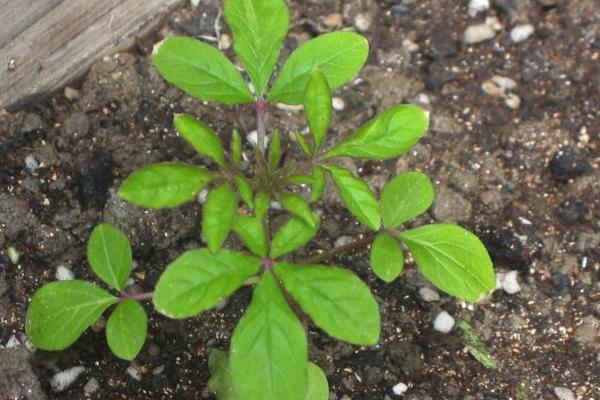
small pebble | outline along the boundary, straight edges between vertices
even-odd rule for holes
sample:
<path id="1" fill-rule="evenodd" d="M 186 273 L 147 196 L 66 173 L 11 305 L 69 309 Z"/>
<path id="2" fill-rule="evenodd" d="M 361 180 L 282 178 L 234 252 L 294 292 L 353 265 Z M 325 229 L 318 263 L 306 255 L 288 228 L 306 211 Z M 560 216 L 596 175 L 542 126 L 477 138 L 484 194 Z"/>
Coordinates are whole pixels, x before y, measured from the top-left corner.
<path id="1" fill-rule="evenodd" d="M 496 84 L 490 80 L 489 80 L 482 82 L 481 88 L 483 92 L 491 96 L 497 97 L 501 97 L 504 95 L 505 91 L 500 87 Z"/>
<path id="2" fill-rule="evenodd" d="M 15 349 L 21 347 L 21 344 L 19 340 L 13 335 L 12 335 L 7 342 L 5 346 L 5 348 L 10 349 Z"/>
<path id="3" fill-rule="evenodd" d="M 198 197 L 198 201 L 200 204 L 204 204 L 206 202 L 207 196 L 209 192 L 207 189 L 203 189 L 199 192 Z"/>
<path id="4" fill-rule="evenodd" d="M 428 287 L 423 287 L 419 289 L 419 294 L 422 299 L 426 302 L 431 302 L 438 301 L 440 298 L 439 294 L 434 290 Z"/>
<path id="5" fill-rule="evenodd" d="M 333 28 L 338 27 L 342 25 L 342 15 L 339 13 L 333 13 L 329 14 L 323 18 L 323 24 L 328 27 Z"/>
<path id="6" fill-rule="evenodd" d="M 89 396 L 96 392 L 100 389 L 100 386 L 98 380 L 92 376 L 84 386 L 83 389 L 84 393 Z"/>
<path id="7" fill-rule="evenodd" d="M 502 281 L 502 287 L 505 292 L 509 294 L 513 294 L 518 293 L 521 289 L 517 279 L 518 275 L 518 271 L 513 270 L 506 273 Z"/>
<path id="8" fill-rule="evenodd" d="M 39 164 L 32 155 L 29 155 L 25 157 L 25 165 L 30 172 L 35 172 L 39 166 Z"/>
<path id="9" fill-rule="evenodd" d="M 102 331 L 105 327 L 107 322 L 105 317 L 104 316 L 100 316 L 91 326 L 91 330 L 96 333 L 98 333 Z"/>
<path id="10" fill-rule="evenodd" d="M 354 20 L 354 24 L 356 28 L 360 31 L 366 31 L 370 28 L 371 24 L 371 18 L 362 14 L 359 14 L 355 16 Z"/>
<path id="11" fill-rule="evenodd" d="M 534 29 L 533 25 L 529 24 L 524 24 L 522 25 L 518 25 L 513 28 L 510 33 L 511 40 L 515 43 L 520 43 L 524 41 L 530 37 L 534 33 Z"/>
<path id="12" fill-rule="evenodd" d="M 194 8 L 198 6 L 200 4 L 201 0 L 191 0 L 191 6 Z"/>
<path id="13" fill-rule="evenodd" d="M 232 43 L 231 38 L 228 34 L 225 33 L 220 36 L 218 45 L 221 50 L 228 50 L 231 46 Z"/>
<path id="14" fill-rule="evenodd" d="M 469 2 L 468 9 L 468 13 L 470 17 L 475 17 L 478 13 L 486 11 L 490 8 L 490 1 L 488 0 L 472 0 Z"/>
<path id="15" fill-rule="evenodd" d="M 344 246 L 354 241 L 354 238 L 350 236 L 348 236 L 342 235 L 344 236 L 339 236 L 336 240 L 334 244 L 334 247 L 339 247 Z"/>
<path id="16" fill-rule="evenodd" d="M 343 110 L 345 107 L 345 102 L 342 98 L 338 97 L 333 97 L 332 100 L 332 106 L 334 110 L 339 111 Z"/>
<path id="17" fill-rule="evenodd" d="M 163 365 L 161 365 L 153 369 L 152 373 L 154 376 L 158 376 L 159 375 L 165 370 L 165 366 Z"/>
<path id="18" fill-rule="evenodd" d="M 7 255 L 13 265 L 17 264 L 19 261 L 20 257 L 20 253 L 13 247 L 11 246 L 7 248 Z"/>
<path id="19" fill-rule="evenodd" d="M 505 103 L 509 108 L 513 109 L 517 109 L 519 108 L 521 104 L 521 100 L 519 96 L 515 94 L 511 93 L 506 95 L 504 99 Z"/>
<path id="20" fill-rule="evenodd" d="M 392 389 L 394 393 L 395 394 L 399 396 L 403 396 L 408 389 L 408 386 L 404 383 L 401 382 L 395 385 L 394 385 Z"/>
<path id="21" fill-rule="evenodd" d="M 57 267 L 55 277 L 57 280 L 64 281 L 72 280 L 74 279 L 74 275 L 71 269 L 64 265 L 61 265 Z"/>
<path id="22" fill-rule="evenodd" d="M 147 348 L 147 351 L 150 356 L 155 357 L 159 355 L 160 353 L 160 347 L 157 345 L 153 343 L 150 343 Z"/>
<path id="23" fill-rule="evenodd" d="M 280 202 L 276 201 L 271 201 L 270 203 L 270 207 L 271 209 L 279 211 L 282 210 L 282 206 Z"/>
<path id="24" fill-rule="evenodd" d="M 68 100 L 72 101 L 77 100 L 80 96 L 80 94 L 78 90 L 67 86 L 64 90 L 64 95 Z"/>
<path id="25" fill-rule="evenodd" d="M 137 381 L 141 381 L 142 379 L 142 374 L 140 369 L 138 365 L 133 363 L 126 369 L 126 373 L 133 379 Z"/>
<path id="26" fill-rule="evenodd" d="M 76 366 L 59 372 L 54 375 L 51 379 L 50 383 L 51 387 L 54 392 L 61 392 L 69 388 L 73 383 L 86 369 L 82 366 Z"/>
<path id="27" fill-rule="evenodd" d="M 509 91 L 517 87 L 517 82 L 514 80 L 510 78 L 499 75 L 494 75 L 491 79 L 491 81 L 506 91 Z"/>
<path id="28" fill-rule="evenodd" d="M 468 44 L 474 44 L 486 41 L 494 38 L 496 33 L 494 29 L 491 25 L 485 23 L 468 26 L 463 35 L 463 40 Z"/>
<path id="29" fill-rule="evenodd" d="M 444 333 L 449 333 L 452 329 L 455 323 L 455 319 L 445 311 L 441 311 L 436 317 L 433 323 L 434 330 Z"/>
<path id="30" fill-rule="evenodd" d="M 563 400 L 576 400 L 575 394 L 570 389 L 562 387 L 554 387 L 554 392 L 558 399 Z"/>

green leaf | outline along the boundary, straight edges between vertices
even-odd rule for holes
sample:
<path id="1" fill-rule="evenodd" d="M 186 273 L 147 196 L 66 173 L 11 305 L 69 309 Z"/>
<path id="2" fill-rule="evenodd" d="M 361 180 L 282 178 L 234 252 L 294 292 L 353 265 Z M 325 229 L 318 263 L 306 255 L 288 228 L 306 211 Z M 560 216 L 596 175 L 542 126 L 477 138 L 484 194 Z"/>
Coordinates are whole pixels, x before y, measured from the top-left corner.
<path id="1" fill-rule="evenodd" d="M 146 166 L 134 172 L 124 181 L 119 190 L 118 195 L 125 200 L 136 205 L 151 208 L 173 208 L 194 199 L 198 192 L 213 179 L 213 174 L 204 168 L 195 166 L 177 163 L 159 163 Z"/>
<path id="2" fill-rule="evenodd" d="M 382 233 L 377 236 L 371 248 L 370 259 L 370 266 L 374 273 L 382 280 L 389 283 L 396 279 L 402 272 L 404 265 L 404 255 L 401 246 L 396 240 L 386 233 Z"/>
<path id="3" fill-rule="evenodd" d="M 309 361 L 308 370 L 308 390 L 306 395 L 305 400 L 329 400 L 329 388 L 327 379 L 323 371 L 315 364 Z"/>
<path id="4" fill-rule="evenodd" d="M 237 197 L 235 193 L 227 183 L 213 189 L 208 195 L 203 208 L 203 213 L 202 232 L 206 239 L 208 247 L 213 253 L 218 251 L 226 239 L 231 228 L 237 209 Z"/>
<path id="5" fill-rule="evenodd" d="M 202 100 L 220 102 L 226 104 L 236 104 L 253 102 L 254 98 L 240 73 L 232 63 L 217 49 L 194 38 L 172 36 L 155 45 L 152 55 L 152 62 L 166 80 L 192 96 Z"/>
<path id="6" fill-rule="evenodd" d="M 397 157 L 411 148 L 424 134 L 428 127 L 428 119 L 424 113 L 419 107 L 411 105 L 399 105 L 385 111 L 364 125 L 350 137 L 325 153 L 323 157 L 326 159 L 338 156 L 347 156 L 359 158 L 378 160 Z"/>
<path id="7" fill-rule="evenodd" d="M 356 177 L 349 171 L 345 169 L 330 165 L 324 166 L 330 173 L 343 201 L 351 212 L 360 222 L 376 231 L 380 229 L 381 220 L 378 203 L 374 195 L 366 182 Z"/>
<path id="8" fill-rule="evenodd" d="M 181 319 L 194 316 L 214 306 L 232 293 L 249 277 L 257 273 L 262 263 L 259 259 L 239 253 L 224 251 L 212 253 L 206 249 L 199 249 L 186 252 L 170 264 L 161 276 L 156 286 L 153 298 L 155 308 L 161 313 L 171 318 Z"/>
<path id="9" fill-rule="evenodd" d="M 470 354 L 485 367 L 492 370 L 496 370 L 498 367 L 495 359 L 486 349 L 484 343 L 480 340 L 479 336 L 473 327 L 465 320 L 459 320 L 456 325 L 459 330 L 461 330 L 463 342 L 469 351 Z"/>
<path id="10" fill-rule="evenodd" d="M 226 0 L 224 8 L 224 16 L 233 33 L 234 39 L 234 48 L 252 81 L 259 97 L 263 95 L 273 69 L 277 61 L 282 43 L 287 33 L 289 20 L 287 6 L 283 0 Z"/>
<path id="11" fill-rule="evenodd" d="M 427 175 L 419 172 L 408 172 L 395 177 L 387 183 L 381 194 L 380 209 L 384 223 L 387 228 L 392 229 L 409 220 L 424 213 L 432 204 L 435 194 L 432 182 Z"/>
<path id="12" fill-rule="evenodd" d="M 472 302 L 477 302 L 495 288 L 495 276 L 491 259 L 486 249 L 477 236 L 459 226 L 450 224 L 434 224 L 413 229 L 403 232 L 400 236 L 411 252 L 417 265 L 425 277 L 439 289 L 457 297 Z"/>
<path id="13" fill-rule="evenodd" d="M 367 40 L 362 36 L 352 32 L 334 32 L 321 35 L 314 39 L 310 40 L 294 51 L 285 63 L 275 81 L 268 97 L 268 101 L 292 104 L 302 104 L 304 97 L 304 92 L 311 73 L 314 69 L 319 69 L 327 79 L 331 92 L 351 80 L 361 69 L 367 58 L 369 49 Z"/>
<path id="14" fill-rule="evenodd" d="M 280 228 L 279 228 L 271 242 L 270 255 L 273 258 L 278 258 L 295 250 L 304 245 L 317 234 L 319 223 L 318 218 L 315 214 L 314 219 L 316 222 L 315 226 L 311 226 L 305 223 L 302 219 L 295 217 L 291 219 Z"/>
<path id="15" fill-rule="evenodd" d="M 244 400 L 262 400 L 267 399 L 304 400 L 308 387 L 308 374 L 307 343 L 304 329 L 288 305 L 282 294 L 274 277 L 270 272 L 265 272 L 256 288 L 250 305 L 235 330 L 231 342 L 230 364 L 235 390 L 242 395 Z"/>
<path id="16" fill-rule="evenodd" d="M 270 205 L 270 200 L 269 195 L 265 192 L 262 191 L 257 193 L 254 200 L 255 210 L 255 214 L 258 219 L 263 220 L 267 213 Z"/>
<path id="17" fill-rule="evenodd" d="M 292 174 L 287 176 L 281 181 L 286 185 L 300 184 L 312 184 L 314 180 L 312 176 L 304 174 Z"/>
<path id="18" fill-rule="evenodd" d="M 229 358 L 227 352 L 216 349 L 211 349 L 209 355 L 208 363 L 211 376 L 207 384 L 208 389 L 213 393 L 216 394 L 219 400 L 239 400 L 240 398 L 234 389 L 231 373 Z"/>
<path id="19" fill-rule="evenodd" d="M 378 306 L 369 289 L 357 276 L 350 272 L 341 268 L 316 265 L 297 265 L 286 263 L 276 263 L 275 272 L 282 281 L 286 290 L 298 303 L 304 312 L 309 315 L 314 322 L 329 335 L 352 344 L 363 345 L 373 345 L 378 342 L 380 331 L 380 319 Z"/>
<path id="20" fill-rule="evenodd" d="M 232 133 L 230 148 L 231 153 L 232 163 L 235 167 L 239 167 L 241 161 L 242 155 L 242 147 L 241 138 L 237 129 L 234 129 Z"/>
<path id="21" fill-rule="evenodd" d="M 303 134 L 300 132 L 295 132 L 294 134 L 297 141 L 302 150 L 305 154 L 306 155 L 311 156 L 312 154 L 311 146 L 310 145 Z"/>
<path id="22" fill-rule="evenodd" d="M 128 240 L 124 233 L 115 227 L 109 224 L 100 224 L 94 228 L 89 240 L 87 248 L 87 257 L 92 269 L 97 276 L 110 286 L 119 291 L 124 289 L 130 274 L 132 265 L 132 251 Z"/>
<path id="23" fill-rule="evenodd" d="M 253 192 L 251 184 L 247 178 L 239 174 L 235 176 L 238 191 L 242 199 L 248 206 L 251 210 L 253 207 Z"/>
<path id="24" fill-rule="evenodd" d="M 187 114 L 176 114 L 174 120 L 175 126 L 181 137 L 185 139 L 199 154 L 213 159 L 220 167 L 225 167 L 225 158 L 223 149 L 220 141 L 216 133 L 210 127 L 199 121 L 192 116 Z"/>
<path id="25" fill-rule="evenodd" d="M 279 131 L 275 130 L 272 138 L 269 143 L 268 160 L 268 166 L 270 171 L 275 171 L 281 160 L 281 145 Z"/>
<path id="26" fill-rule="evenodd" d="M 140 304 L 135 301 L 129 299 L 125 299 L 118 305 L 109 317 L 106 327 L 106 336 L 108 345 L 113 353 L 118 357 L 125 360 L 132 360 L 138 355 L 144 344 L 146 337 L 148 322 L 145 310 Z"/>
<path id="27" fill-rule="evenodd" d="M 313 135 L 315 144 L 315 151 L 318 150 L 327 133 L 331 119 L 332 111 L 332 102 L 330 89 L 326 78 L 320 70 L 317 69 L 311 72 L 304 95 L 304 107 L 306 120 Z"/>
<path id="28" fill-rule="evenodd" d="M 325 174 L 322 168 L 315 166 L 313 169 L 313 183 L 311 186 L 310 202 L 315 202 L 319 200 L 322 196 L 326 187 L 326 179 Z"/>
<path id="29" fill-rule="evenodd" d="M 238 234 L 248 249 L 255 254 L 261 257 L 266 257 L 268 252 L 268 247 L 265 229 L 263 222 L 258 217 L 242 216 L 237 216 L 234 221 L 232 228 L 234 232 Z"/>
<path id="30" fill-rule="evenodd" d="M 25 327 L 27 336 L 37 348 L 45 350 L 62 350 L 73 344 L 86 329 L 99 318 L 102 313 L 112 304 L 116 302 L 117 298 L 100 288 L 89 282 L 80 280 L 50 282 L 36 290 L 28 307 Z"/>
<path id="31" fill-rule="evenodd" d="M 280 194 L 280 200 L 282 205 L 284 209 L 291 213 L 300 218 L 313 229 L 318 222 L 307 203 L 299 196 L 294 194 L 284 192 Z"/>

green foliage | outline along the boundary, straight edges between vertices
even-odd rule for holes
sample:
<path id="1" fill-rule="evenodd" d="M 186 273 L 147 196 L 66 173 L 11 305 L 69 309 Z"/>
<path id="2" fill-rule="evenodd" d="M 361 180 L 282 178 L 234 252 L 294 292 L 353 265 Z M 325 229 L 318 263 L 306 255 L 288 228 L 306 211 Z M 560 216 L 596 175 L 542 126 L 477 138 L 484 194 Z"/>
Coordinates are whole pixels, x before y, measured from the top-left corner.
<path id="1" fill-rule="evenodd" d="M 495 276 L 491 260 L 484 246 L 477 236 L 459 226 L 450 224 L 438 224 L 424 226 L 404 231 L 400 236 L 403 242 L 407 245 L 423 275 L 438 288 L 456 297 L 472 302 L 476 302 L 480 300 L 495 288 Z"/>
<path id="2" fill-rule="evenodd" d="M 304 95 L 304 103 L 305 117 L 314 139 L 315 146 L 315 150 L 318 150 L 327 133 L 328 128 L 331 120 L 332 112 L 332 102 L 330 89 L 326 78 L 320 70 L 316 69 L 310 74 Z"/>
<path id="3" fill-rule="evenodd" d="M 315 224 L 312 226 L 306 223 L 301 219 L 297 217 L 292 218 L 277 231 L 271 242 L 270 255 L 273 258 L 277 258 L 289 253 L 297 249 L 305 244 L 316 235 L 319 227 L 319 221 L 317 216 L 313 214 Z"/>
<path id="4" fill-rule="evenodd" d="M 404 267 L 404 256 L 403 251 L 399 243 L 388 234 L 382 233 L 377 236 L 372 245 L 370 257 L 370 265 L 372 270 L 379 278 L 388 283 L 393 281 L 401 274 Z"/>
<path id="5" fill-rule="evenodd" d="M 266 233 L 262 220 L 256 217 L 246 216 L 238 216 L 234 221 L 232 229 L 237 234 L 238 234 L 248 249 L 253 253 L 261 257 L 266 257 L 268 252 L 268 246 Z"/>
<path id="6" fill-rule="evenodd" d="M 216 394 L 219 400 L 239 400 L 240 398 L 234 389 L 233 384 L 228 354 L 224 351 L 216 349 L 212 349 L 209 354 L 209 358 L 208 363 L 211 376 L 208 382 L 207 386 L 210 391 Z"/>
<path id="7" fill-rule="evenodd" d="M 325 375 L 323 371 L 314 363 L 310 362 L 308 366 L 308 390 L 306 395 L 305 400 L 329 400 L 329 388 L 327 380 Z"/>
<path id="8" fill-rule="evenodd" d="M 130 175 L 122 184 L 118 193 L 121 198 L 136 205 L 151 208 L 173 208 L 193 200 L 200 190 L 212 180 L 214 175 L 202 167 L 176 163 L 160 163 L 146 166 Z"/>
<path id="9" fill-rule="evenodd" d="M 430 179 L 426 175 L 419 172 L 407 172 L 392 179 L 384 188 L 381 195 L 380 207 L 381 213 L 385 226 L 390 229 L 393 229 L 412 218 L 420 215 L 426 211 L 433 204 L 434 194 L 434 189 Z"/>
<path id="10" fill-rule="evenodd" d="M 174 124 L 181 137 L 191 144 L 199 154 L 210 158 L 214 161 L 221 167 L 225 167 L 225 157 L 221 143 L 216 133 L 208 126 L 197 120 L 193 116 L 186 114 L 180 114 L 175 116 L 174 120 Z"/>
<path id="11" fill-rule="evenodd" d="M 231 161 L 235 168 L 238 168 L 240 164 L 242 156 L 242 146 L 241 137 L 237 129 L 234 129 L 232 133 L 231 142 L 230 141 Z"/>
<path id="12" fill-rule="evenodd" d="M 148 323 L 146 314 L 144 309 L 138 302 L 128 299 L 124 299 L 115 309 L 109 317 L 106 327 L 106 336 L 108 345 L 113 353 L 118 357 L 127 360 L 133 360 L 142 348 L 146 337 Z"/>
<path id="13" fill-rule="evenodd" d="M 315 166 L 313 169 L 313 173 L 312 177 L 313 179 L 313 183 L 311 189 L 310 202 L 314 202 L 319 200 L 323 194 L 326 187 L 326 177 L 324 172 L 321 167 Z"/>
<path id="14" fill-rule="evenodd" d="M 254 206 L 252 185 L 249 180 L 245 177 L 238 174 L 234 177 L 237 185 L 237 189 L 242 199 L 251 210 Z"/>
<path id="15" fill-rule="evenodd" d="M 496 361 L 493 356 L 489 354 L 474 328 L 465 320 L 459 320 L 456 326 L 461 331 L 463 342 L 471 355 L 485 367 L 492 370 L 496 370 L 498 367 Z"/>
<path id="16" fill-rule="evenodd" d="M 207 197 L 203 210 L 202 232 L 207 240 L 208 248 L 213 252 L 217 252 L 227 237 L 233 223 L 237 208 L 237 194 L 231 189 L 230 185 L 226 183 L 210 191 Z"/>
<path id="17" fill-rule="evenodd" d="M 318 222 L 307 203 L 298 195 L 294 194 L 286 193 L 281 193 L 280 198 L 281 203 L 284 209 L 298 217 L 304 222 L 312 228 L 315 228 Z"/>
<path id="18" fill-rule="evenodd" d="M 281 158 L 281 145 L 279 131 L 275 130 L 272 138 L 269 143 L 268 162 L 268 167 L 271 172 L 275 171 L 280 162 Z"/>
<path id="19" fill-rule="evenodd" d="M 88 243 L 87 250 L 87 257 L 92 269 L 97 276 L 114 289 L 121 291 L 124 289 L 131 271 L 132 263 L 132 252 L 127 238 L 120 230 L 109 224 L 100 224 L 94 228 Z"/>

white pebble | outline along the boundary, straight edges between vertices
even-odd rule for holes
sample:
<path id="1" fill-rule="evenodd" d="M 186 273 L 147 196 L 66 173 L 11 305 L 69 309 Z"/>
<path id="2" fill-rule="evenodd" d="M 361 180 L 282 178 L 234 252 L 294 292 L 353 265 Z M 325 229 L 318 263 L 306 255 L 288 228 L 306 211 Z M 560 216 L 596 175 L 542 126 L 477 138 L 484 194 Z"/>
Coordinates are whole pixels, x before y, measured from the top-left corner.
<path id="1" fill-rule="evenodd" d="M 529 38 L 533 34 L 534 30 L 533 25 L 529 24 L 522 25 L 518 25 L 513 28 L 510 33 L 511 40 L 516 43 L 522 42 Z"/>
<path id="2" fill-rule="evenodd" d="M 515 94 L 511 93 L 506 95 L 504 99 L 505 103 L 509 108 L 513 109 L 517 109 L 519 108 L 521 104 L 521 100 L 519 96 Z"/>
<path id="3" fill-rule="evenodd" d="M 277 201 L 271 201 L 270 203 L 270 207 L 271 209 L 279 211 L 283 209 L 281 203 Z"/>
<path id="4" fill-rule="evenodd" d="M 433 323 L 434 330 L 444 333 L 449 333 L 452 329 L 455 323 L 455 319 L 445 311 L 441 311 L 436 317 Z"/>
<path id="5" fill-rule="evenodd" d="M 93 377 L 88 380 L 88 381 L 84 386 L 83 390 L 85 394 L 89 396 L 90 395 L 98 391 L 100 387 L 100 385 L 97 379 Z"/>
<path id="6" fill-rule="evenodd" d="M 367 31 L 371 25 L 371 20 L 369 17 L 362 14 L 358 14 L 354 19 L 354 24 L 356 28 L 360 31 Z"/>
<path id="7" fill-rule="evenodd" d="M 191 0 L 191 6 L 195 8 L 196 7 L 200 4 L 201 0 Z"/>
<path id="8" fill-rule="evenodd" d="M 498 290 L 502 289 L 503 279 L 504 281 L 505 273 L 503 272 L 496 272 L 495 277 L 496 275 L 496 284 L 495 289 Z"/>
<path id="9" fill-rule="evenodd" d="M 77 366 L 58 372 L 52 377 L 50 382 L 52 390 L 56 392 L 61 392 L 69 388 L 73 383 L 86 369 L 82 366 Z"/>
<path id="10" fill-rule="evenodd" d="M 422 299 L 426 302 L 429 302 L 438 301 L 440 298 L 439 294 L 434 290 L 428 287 L 423 287 L 419 289 L 419 294 Z"/>
<path id="11" fill-rule="evenodd" d="M 563 400 L 576 400 L 575 394 L 570 389 L 562 387 L 554 387 L 554 392 L 558 399 Z"/>
<path id="12" fill-rule="evenodd" d="M 279 109 L 286 111 L 295 112 L 303 110 L 303 108 L 304 108 L 302 104 L 296 105 L 290 105 L 282 103 L 277 103 L 276 106 Z"/>
<path id="13" fill-rule="evenodd" d="M 256 130 L 252 130 L 247 136 L 247 139 L 250 144 L 254 146 L 256 146 L 256 145 L 258 141 L 258 133 Z"/>
<path id="14" fill-rule="evenodd" d="M 490 8 L 490 4 L 489 0 L 472 0 L 469 2 L 468 9 L 468 13 L 470 17 L 475 17 L 478 13 L 483 12 L 489 9 Z"/>
<path id="15" fill-rule="evenodd" d="M 491 81 L 506 91 L 509 91 L 517 87 L 517 82 L 514 80 L 510 78 L 499 75 L 494 75 L 491 79 Z"/>
<path id="16" fill-rule="evenodd" d="M 220 36 L 218 44 L 220 50 L 226 50 L 230 48 L 232 43 L 231 38 L 228 34 L 225 33 Z"/>
<path id="17" fill-rule="evenodd" d="M 198 201 L 200 204 L 204 204 L 206 202 L 209 191 L 207 189 L 203 189 L 199 192 L 198 197 Z"/>
<path id="18" fill-rule="evenodd" d="M 33 173 L 39 166 L 38 162 L 35 159 L 32 155 L 29 155 L 25 157 L 25 164 L 27 168 L 28 169 Z"/>
<path id="19" fill-rule="evenodd" d="M 408 389 L 408 386 L 404 383 L 401 382 L 395 385 L 394 385 L 392 389 L 394 393 L 395 394 L 399 396 L 403 396 Z"/>
<path id="20" fill-rule="evenodd" d="M 345 102 L 342 98 L 338 97 L 333 97 L 332 100 L 332 106 L 334 110 L 340 111 L 344 109 L 345 107 Z"/>
<path id="21" fill-rule="evenodd" d="M 142 374 L 140 369 L 138 365 L 133 363 L 126 369 L 126 373 L 133 379 L 137 381 L 141 381 L 142 379 Z"/>
<path id="22" fill-rule="evenodd" d="M 468 26 L 463 35 L 463 40 L 468 44 L 473 44 L 478 43 L 492 39 L 496 33 L 494 29 L 491 25 L 485 23 Z"/>
<path id="23" fill-rule="evenodd" d="M 12 335 L 7 342 L 5 346 L 6 349 L 15 349 L 21 347 L 21 344 L 19 340 L 13 335 Z"/>
<path id="24" fill-rule="evenodd" d="M 334 244 L 334 247 L 341 247 L 353 242 L 354 240 L 354 238 L 350 236 L 345 236 L 345 235 L 337 238 Z"/>
<path id="25" fill-rule="evenodd" d="M 521 289 L 517 279 L 518 275 L 518 271 L 514 270 L 506 273 L 502 282 L 502 287 L 505 292 L 509 294 L 514 294 L 520 291 Z"/>
<path id="26" fill-rule="evenodd" d="M 74 275 L 71 269 L 68 267 L 64 265 L 60 265 L 59 267 L 58 265 L 56 272 L 55 277 L 57 280 L 64 281 L 72 280 L 74 279 Z"/>

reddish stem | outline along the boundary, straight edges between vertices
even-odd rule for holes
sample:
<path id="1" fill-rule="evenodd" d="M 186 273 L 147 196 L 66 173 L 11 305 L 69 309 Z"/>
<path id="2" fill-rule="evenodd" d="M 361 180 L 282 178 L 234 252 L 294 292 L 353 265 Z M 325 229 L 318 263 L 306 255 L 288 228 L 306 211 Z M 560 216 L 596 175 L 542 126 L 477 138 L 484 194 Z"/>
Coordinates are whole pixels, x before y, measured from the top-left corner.
<path id="1" fill-rule="evenodd" d="M 129 299 L 137 301 L 144 301 L 151 300 L 153 296 L 153 292 L 134 293 L 122 292 L 120 296 L 121 300 L 125 299 Z"/>

